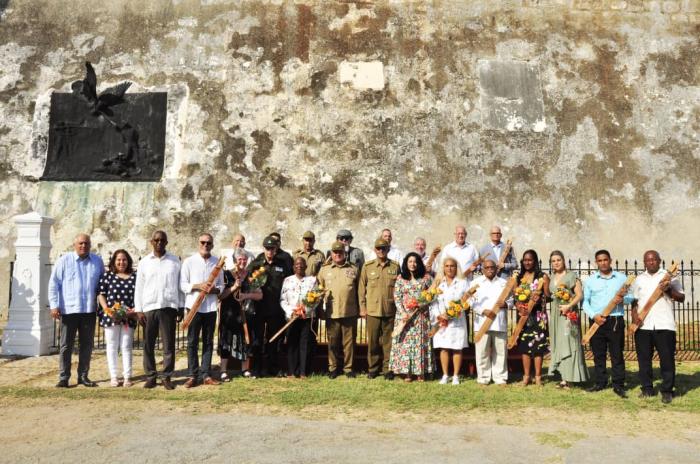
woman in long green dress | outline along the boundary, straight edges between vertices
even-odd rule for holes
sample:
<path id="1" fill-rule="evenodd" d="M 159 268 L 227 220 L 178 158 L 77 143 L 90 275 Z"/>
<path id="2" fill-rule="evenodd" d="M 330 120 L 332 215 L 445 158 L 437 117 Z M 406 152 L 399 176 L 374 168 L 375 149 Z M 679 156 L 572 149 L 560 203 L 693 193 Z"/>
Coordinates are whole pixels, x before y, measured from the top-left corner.
<path id="1" fill-rule="evenodd" d="M 581 341 L 580 312 L 578 306 L 583 297 L 581 281 L 575 273 L 567 270 L 563 253 L 555 249 L 550 256 L 550 263 L 552 271 L 550 282 L 550 292 L 552 300 L 550 311 L 550 323 L 551 363 L 549 367 L 549 375 L 559 372 L 562 380 L 558 387 L 568 388 L 570 383 L 577 383 L 589 381 L 589 376 Z"/>

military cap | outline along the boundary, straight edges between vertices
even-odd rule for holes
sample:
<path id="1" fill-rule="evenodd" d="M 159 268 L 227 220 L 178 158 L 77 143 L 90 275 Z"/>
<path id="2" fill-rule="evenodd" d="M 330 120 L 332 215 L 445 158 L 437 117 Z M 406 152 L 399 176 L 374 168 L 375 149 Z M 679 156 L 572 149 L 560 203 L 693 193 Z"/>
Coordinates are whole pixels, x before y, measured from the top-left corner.
<path id="1" fill-rule="evenodd" d="M 267 248 L 272 247 L 279 247 L 279 242 L 272 236 L 267 236 L 263 241 L 263 247 Z"/>
<path id="2" fill-rule="evenodd" d="M 314 233 L 310 231 L 307 231 L 303 233 L 302 238 L 305 239 L 315 239 L 315 235 Z"/>
<path id="3" fill-rule="evenodd" d="M 340 229 L 342 230 L 339 230 L 336 236 L 340 238 L 340 237 L 347 238 L 353 238 L 353 236 L 350 230 L 344 229 Z"/>
<path id="4" fill-rule="evenodd" d="M 376 248 L 389 248 L 390 246 L 388 242 L 384 239 L 383 238 L 379 238 L 375 241 L 374 246 Z"/>
<path id="5" fill-rule="evenodd" d="M 343 243 L 339 241 L 337 241 L 332 244 L 331 251 L 336 252 L 345 251 L 345 247 Z"/>

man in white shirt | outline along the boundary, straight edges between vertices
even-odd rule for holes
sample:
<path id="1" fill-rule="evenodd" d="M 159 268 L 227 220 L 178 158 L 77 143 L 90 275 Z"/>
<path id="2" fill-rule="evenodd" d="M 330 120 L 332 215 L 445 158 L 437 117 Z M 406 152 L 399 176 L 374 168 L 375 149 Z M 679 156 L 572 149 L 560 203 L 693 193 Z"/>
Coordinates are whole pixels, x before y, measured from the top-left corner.
<path id="1" fill-rule="evenodd" d="M 655 348 L 659 355 L 662 382 L 660 390 L 662 395 L 662 402 L 668 403 L 672 402 L 675 379 L 675 360 L 676 328 L 673 307 L 673 301 L 681 303 L 685 301 L 685 295 L 678 279 L 663 280 L 668 272 L 659 268 L 661 261 L 658 251 L 650 250 L 644 253 L 645 272 L 639 275 L 633 283 L 631 291 L 634 298 L 632 305 L 632 319 L 635 324 L 641 325 L 635 333 L 635 344 L 639 367 L 639 379 L 641 386 L 640 398 L 646 398 L 654 395 L 652 380 L 652 356 Z M 658 287 L 665 293 L 654 304 L 641 324 L 638 314 Z"/>
<path id="2" fill-rule="evenodd" d="M 452 257 L 457 261 L 461 271 L 469 282 L 472 278 L 472 275 L 477 266 L 475 263 L 479 257 L 479 253 L 473 245 L 466 241 L 467 235 L 466 228 L 462 225 L 456 225 L 454 234 L 455 240 L 451 243 L 445 246 L 438 258 L 433 264 L 433 272 L 436 273 L 441 269 L 443 261 L 448 257 Z"/>
<path id="3" fill-rule="evenodd" d="M 223 273 L 219 273 L 213 284 L 208 284 L 208 279 L 218 262 L 218 258 L 211 254 L 214 245 L 213 236 L 207 232 L 198 237 L 198 253 L 192 255 L 184 260 L 180 274 L 180 290 L 186 295 L 185 308 L 189 311 L 199 296 L 201 291 L 207 294 L 190 324 L 188 328 L 188 378 L 184 384 L 185 388 L 192 388 L 200 382 L 206 385 L 217 385 L 220 383 L 211 377 L 211 363 L 213 352 L 213 341 L 217 316 L 217 296 L 224 289 Z M 202 358 L 200 367 L 198 352 L 200 333 L 202 340 Z"/>
<path id="4" fill-rule="evenodd" d="M 507 284 L 506 280 L 496 275 L 497 269 L 497 264 L 494 260 L 488 259 L 482 264 L 483 275 L 477 278 L 472 282 L 471 287 L 479 286 L 471 300 L 472 309 L 474 314 L 474 334 L 479 331 L 487 318 L 493 319 L 492 325 L 475 347 L 475 358 L 477 370 L 477 383 L 487 385 L 493 380 L 496 385 L 505 385 L 508 379 L 507 362 L 507 338 L 506 334 L 507 328 L 507 309 L 513 306 L 513 297 L 509 296 L 497 314 L 492 313 L 499 297 Z"/>
<path id="5" fill-rule="evenodd" d="M 159 331 L 163 350 L 163 364 L 162 383 L 166 389 L 171 390 L 175 388 L 171 380 L 175 365 L 175 343 L 176 321 L 182 320 L 184 308 L 184 298 L 179 288 L 180 260 L 166 251 L 167 234 L 160 230 L 153 233 L 151 240 L 153 252 L 141 259 L 138 266 L 135 288 L 135 309 L 141 323 L 145 324 L 143 356 L 144 371 L 147 378 L 143 388 L 154 388 L 156 384 L 155 342 Z"/>
<path id="6" fill-rule="evenodd" d="M 395 246 L 391 245 L 392 241 L 392 233 L 390 229 L 383 229 L 380 238 L 384 240 L 390 244 L 390 248 L 387 256 L 389 260 L 395 261 L 400 267 L 402 265 L 404 256 L 403 252 Z M 377 259 L 377 256 L 374 250 L 369 254 L 370 255 L 368 260 Z"/>

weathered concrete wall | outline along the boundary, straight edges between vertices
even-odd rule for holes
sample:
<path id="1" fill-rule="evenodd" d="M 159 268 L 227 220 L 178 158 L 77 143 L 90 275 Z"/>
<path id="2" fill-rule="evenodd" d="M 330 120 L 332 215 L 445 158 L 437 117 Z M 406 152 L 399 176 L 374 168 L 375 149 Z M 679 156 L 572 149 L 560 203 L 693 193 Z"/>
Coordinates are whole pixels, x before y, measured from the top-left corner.
<path id="1" fill-rule="evenodd" d="M 646 247 L 658 247 L 665 257 L 697 258 L 700 202 L 700 64 L 699 57 L 700 1 L 535 0 L 402 2 L 165 0 L 148 1 L 0 0 L 0 176 L 4 187 L 0 193 L 0 295 L 5 295 L 14 234 L 9 217 L 33 209 L 55 218 L 54 253 L 67 249 L 76 231 L 91 231 L 96 247 L 105 253 L 119 245 L 143 254 L 148 234 L 157 226 L 171 231 L 171 248 L 180 253 L 190 252 L 198 231 L 212 230 L 220 245 L 241 229 L 255 246 L 269 230 L 279 229 L 292 249 L 303 229 L 315 230 L 324 249 L 339 227 L 351 227 L 360 246 L 367 246 L 383 226 L 393 227 L 398 245 L 407 250 L 416 234 L 428 236 L 429 246 L 449 240 L 456 221 L 469 224 L 470 240 L 483 244 L 489 224 L 502 223 L 520 251 L 532 246 L 544 253 L 559 247 L 573 257 L 587 257 L 599 246 L 609 247 L 616 257 L 637 258 Z M 160 183 L 66 183 L 37 181 L 45 163 L 49 97 L 52 90 L 68 91 L 71 81 L 82 76 L 85 58 L 95 65 L 102 88 L 128 78 L 135 83 L 131 91 L 166 90 L 170 93 L 165 174 Z"/>

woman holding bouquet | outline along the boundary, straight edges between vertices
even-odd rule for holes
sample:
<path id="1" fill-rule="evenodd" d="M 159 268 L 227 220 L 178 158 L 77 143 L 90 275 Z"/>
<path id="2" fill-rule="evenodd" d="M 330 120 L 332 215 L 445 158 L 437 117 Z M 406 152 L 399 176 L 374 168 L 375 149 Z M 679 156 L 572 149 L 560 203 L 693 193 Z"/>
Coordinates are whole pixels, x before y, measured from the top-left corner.
<path id="1" fill-rule="evenodd" d="M 516 291 L 516 307 L 520 316 L 524 315 L 531 299 L 535 303 L 528 317 L 527 322 L 518 339 L 518 349 L 521 354 L 524 374 L 523 379 L 523 385 L 529 385 L 531 377 L 531 365 L 534 359 L 535 373 L 535 381 L 536 385 L 542 385 L 541 376 L 543 357 L 548 350 L 547 331 L 547 315 L 545 304 L 550 294 L 549 285 L 549 277 L 541 271 L 539 260 L 536 252 L 530 249 L 524 252 L 520 265 L 522 272 L 518 275 Z M 541 287 L 541 294 L 536 290 Z M 524 289 L 521 294 L 519 289 Z"/>
<path id="2" fill-rule="evenodd" d="M 134 297 L 136 274 L 133 269 L 133 260 L 127 251 L 120 249 L 111 254 L 108 266 L 108 270 L 100 279 L 98 286 L 98 298 L 99 306 L 97 312 L 100 326 L 104 327 L 106 346 L 106 352 L 112 387 L 117 387 L 121 385 L 118 378 L 118 354 L 120 346 L 122 351 L 123 387 L 132 387 L 132 351 L 134 332 L 136 325 L 136 320 L 134 310 Z"/>
<path id="3" fill-rule="evenodd" d="M 440 324 L 440 328 L 433 338 L 433 345 L 435 349 L 440 349 L 440 362 L 443 374 L 439 384 L 447 384 L 449 380 L 449 364 L 451 355 L 453 367 L 452 385 L 459 385 L 459 373 L 462 362 L 462 349 L 468 346 L 466 315 L 461 311 L 458 316 L 453 318 L 447 316 L 450 305 L 454 300 L 460 300 L 468 289 L 468 282 L 463 279 L 456 260 L 448 256 L 443 262 L 441 275 L 436 278 L 439 283 L 438 288 L 442 293 L 438 295 L 436 300 L 430 307 L 431 320 Z"/>
<path id="4" fill-rule="evenodd" d="M 577 383 L 589 381 L 589 376 L 585 361 L 581 339 L 580 316 L 577 304 L 583 299 L 583 292 L 580 280 L 575 273 L 567 270 L 563 253 L 555 249 L 550 255 L 550 264 L 552 271 L 552 276 L 549 288 L 552 299 L 550 310 L 551 318 L 550 330 L 551 348 L 551 363 L 549 369 L 549 375 L 554 375 L 557 371 L 562 378 L 559 388 L 568 388 L 569 383 Z"/>
<path id="5" fill-rule="evenodd" d="M 294 275 L 286 277 L 283 283 L 280 298 L 280 304 L 288 321 L 293 317 L 297 318 L 287 330 L 287 342 L 288 378 L 306 378 L 308 374 L 307 362 L 309 350 L 311 346 L 311 322 L 316 306 L 321 300 L 317 285 L 317 279 L 313 276 L 306 276 L 307 261 L 299 255 L 293 262 Z"/>
<path id="6" fill-rule="evenodd" d="M 259 301 L 262 297 L 262 293 L 259 289 L 252 291 L 249 286 L 249 280 L 247 274 L 248 254 L 243 248 L 236 248 L 233 254 L 233 260 L 235 264 L 233 271 L 228 270 L 224 271 L 225 290 L 219 295 L 221 300 L 219 326 L 218 352 L 220 359 L 221 382 L 231 381 L 228 374 L 228 361 L 232 358 L 240 361 L 244 377 L 251 377 L 250 369 L 251 355 L 251 346 L 255 343 L 253 330 L 247 330 L 246 316 L 251 317 L 253 312 L 252 301 Z"/>
<path id="7" fill-rule="evenodd" d="M 427 306 L 420 307 L 418 302 L 424 302 L 426 294 L 431 301 L 436 294 L 431 289 L 433 279 L 426 271 L 423 261 L 417 253 L 411 251 L 404 259 L 401 268 L 401 275 L 396 281 L 394 289 L 394 299 L 396 306 L 395 326 L 391 346 L 389 366 L 390 371 L 402 376 L 406 382 L 411 382 L 416 375 L 418 381 L 423 381 L 426 374 L 432 373 L 433 366 L 429 332 L 430 328 L 430 314 Z"/>

